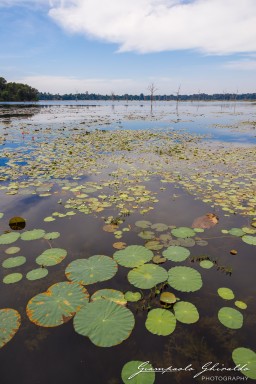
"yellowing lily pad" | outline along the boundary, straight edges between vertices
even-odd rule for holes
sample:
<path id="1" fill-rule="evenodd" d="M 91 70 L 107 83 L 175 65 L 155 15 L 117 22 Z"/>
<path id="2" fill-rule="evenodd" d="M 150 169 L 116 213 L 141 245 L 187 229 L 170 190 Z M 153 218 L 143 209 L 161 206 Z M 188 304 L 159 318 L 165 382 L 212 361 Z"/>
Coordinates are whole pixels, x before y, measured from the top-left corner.
<path id="1" fill-rule="evenodd" d="M 45 250 L 43 253 L 36 258 L 36 263 L 39 265 L 47 266 L 51 266 L 56 265 L 63 261 L 67 254 L 67 252 L 65 249 L 57 248 L 52 248 Z"/>
<path id="2" fill-rule="evenodd" d="M 16 310 L 8 308 L 4 308 L 6 309 L 0 309 L 0 348 L 1 348 L 9 342 L 14 336 L 20 327 L 21 319 L 20 315 Z"/>
<path id="3" fill-rule="evenodd" d="M 116 303 L 116 304 L 125 305 L 126 305 L 127 301 L 124 296 L 123 292 L 112 289 L 103 289 L 96 291 L 91 297 L 91 301 L 93 301 L 101 299 L 112 301 Z"/>

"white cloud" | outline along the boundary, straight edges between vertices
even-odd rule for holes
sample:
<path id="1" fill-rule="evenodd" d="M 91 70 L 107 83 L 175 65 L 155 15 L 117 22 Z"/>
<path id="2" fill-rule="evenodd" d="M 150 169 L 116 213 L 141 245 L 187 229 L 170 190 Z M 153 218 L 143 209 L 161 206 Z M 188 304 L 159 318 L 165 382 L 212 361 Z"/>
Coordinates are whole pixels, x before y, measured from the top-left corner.
<path id="1" fill-rule="evenodd" d="M 49 14 L 59 25 L 69 32 L 83 34 L 88 37 L 119 44 L 119 51 L 136 51 L 140 53 L 155 52 L 169 50 L 194 49 L 210 54 L 230 54 L 240 52 L 251 52 L 256 51 L 256 0 L 250 0 L 149 0 L 50 0 L 51 8 Z"/>
<path id="2" fill-rule="evenodd" d="M 241 60 L 231 61 L 225 64 L 225 67 L 230 69 L 246 71 L 256 71 L 256 60 L 245 59 Z M 253 55 L 252 56 L 253 58 Z"/>

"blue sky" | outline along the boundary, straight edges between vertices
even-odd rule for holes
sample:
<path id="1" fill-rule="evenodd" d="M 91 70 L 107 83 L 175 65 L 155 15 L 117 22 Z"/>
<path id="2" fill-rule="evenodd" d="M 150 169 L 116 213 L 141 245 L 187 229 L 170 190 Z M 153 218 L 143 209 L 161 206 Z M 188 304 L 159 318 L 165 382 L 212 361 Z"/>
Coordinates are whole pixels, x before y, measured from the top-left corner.
<path id="1" fill-rule="evenodd" d="M 256 92 L 256 0 L 96 0 L 0 0 L 0 75 L 8 81 L 26 82 L 39 90 L 60 93 L 94 92 L 108 94 L 113 91 L 117 94 L 132 93 L 147 93 L 148 84 L 154 82 L 158 89 L 158 93 L 167 94 L 175 93 L 181 84 L 181 93 Z"/>

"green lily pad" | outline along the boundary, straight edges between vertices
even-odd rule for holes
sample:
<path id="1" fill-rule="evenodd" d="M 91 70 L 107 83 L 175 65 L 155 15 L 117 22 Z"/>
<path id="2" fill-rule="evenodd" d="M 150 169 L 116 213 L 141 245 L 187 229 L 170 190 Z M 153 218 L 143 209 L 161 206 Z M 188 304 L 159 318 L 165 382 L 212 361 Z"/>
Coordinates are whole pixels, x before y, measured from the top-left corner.
<path id="1" fill-rule="evenodd" d="M 100 299 L 85 305 L 74 317 L 74 330 L 78 333 L 89 338 L 93 344 L 102 347 L 111 347 L 119 344 L 129 337 L 134 327 L 135 322 L 134 317 L 131 311 L 125 307 L 108 300 L 104 300 Z"/>
<path id="2" fill-rule="evenodd" d="M 8 248 L 5 250 L 6 255 L 7 254 L 14 254 L 20 251 L 20 248 L 19 247 L 15 247 L 13 246 Z"/>
<path id="3" fill-rule="evenodd" d="M 180 238 L 184 238 L 193 237 L 195 235 L 195 231 L 192 229 L 188 227 L 180 227 L 172 229 L 171 233 L 176 237 Z"/>
<path id="4" fill-rule="evenodd" d="M 48 274 L 48 270 L 45 268 L 39 268 L 32 270 L 27 273 L 26 278 L 31 281 L 37 280 L 46 277 Z"/>
<path id="5" fill-rule="evenodd" d="M 160 301 L 167 304 L 174 304 L 177 300 L 176 296 L 173 293 L 169 292 L 165 292 L 161 293 L 160 297 Z"/>
<path id="6" fill-rule="evenodd" d="M 245 236 L 242 236 L 242 240 L 247 244 L 252 245 L 256 245 L 256 236 L 247 235 L 243 235 Z"/>
<path id="7" fill-rule="evenodd" d="M 233 228 L 229 230 L 228 233 L 234 236 L 241 237 L 246 233 L 241 229 L 239 228 Z"/>
<path id="8" fill-rule="evenodd" d="M 209 269 L 213 267 L 214 265 L 214 263 L 212 261 L 208 260 L 202 260 L 199 264 L 202 268 L 207 269 Z"/>
<path id="9" fill-rule="evenodd" d="M 226 327 L 232 329 L 239 329 L 242 327 L 243 323 L 243 316 L 238 310 L 228 307 L 224 307 L 220 309 L 218 313 L 218 318 L 221 323 Z"/>
<path id="10" fill-rule="evenodd" d="M 135 224 L 137 227 L 143 228 L 147 228 L 151 227 L 152 223 L 149 221 L 143 220 L 139 220 L 141 221 L 136 221 Z"/>
<path id="11" fill-rule="evenodd" d="M 154 238 L 155 236 L 154 232 L 150 231 L 143 231 L 139 233 L 138 236 L 143 239 L 146 240 L 150 240 Z"/>
<path id="12" fill-rule="evenodd" d="M 161 264 L 167 261 L 168 260 L 164 257 L 159 256 L 161 255 L 155 255 L 152 260 L 155 264 Z"/>
<path id="13" fill-rule="evenodd" d="M 45 236 L 45 231 L 41 229 L 35 229 L 33 230 L 27 231 L 22 233 L 21 235 L 21 239 L 26 241 L 35 240 L 39 239 Z"/>
<path id="14" fill-rule="evenodd" d="M 118 267 L 117 263 L 111 258 L 107 256 L 101 255 L 94 255 L 87 259 L 78 259 L 71 262 L 67 267 L 65 271 L 66 276 L 69 280 L 85 285 L 92 284 L 97 282 L 109 280 L 117 273 Z"/>
<path id="15" fill-rule="evenodd" d="M 243 227 L 242 229 L 245 234 L 255 234 L 256 232 L 256 230 L 253 228 L 247 227 Z"/>
<path id="16" fill-rule="evenodd" d="M 168 282 L 171 287 L 182 292 L 193 292 L 198 290 L 202 287 L 202 283 L 201 274 L 196 270 L 192 268 L 183 266 L 172 267 L 168 272 L 169 278 L 168 277 Z"/>
<path id="17" fill-rule="evenodd" d="M 123 292 L 112 289 L 103 289 L 96 291 L 91 297 L 91 301 L 93 301 L 101 299 L 112 301 L 116 303 L 116 304 L 125 305 L 126 305 L 127 301 L 124 296 Z"/>
<path id="18" fill-rule="evenodd" d="M 113 256 L 114 260 L 119 264 L 125 267 L 132 268 L 137 267 L 151 260 L 153 256 L 153 252 L 143 246 L 135 245 L 131 245 L 122 250 L 116 251 Z"/>
<path id="19" fill-rule="evenodd" d="M 12 268 L 17 267 L 22 265 L 26 262 L 26 258 L 23 256 L 17 256 L 15 257 L 11 257 L 3 261 L 2 266 L 5 268 Z"/>
<path id="20" fill-rule="evenodd" d="M 234 303 L 238 308 L 242 309 L 246 309 L 247 308 L 247 304 L 242 301 L 235 301 L 235 303 Z"/>
<path id="21" fill-rule="evenodd" d="M 46 233 L 44 237 L 45 239 L 50 240 L 56 239 L 60 237 L 60 233 L 58 232 L 48 232 L 50 233 Z"/>
<path id="22" fill-rule="evenodd" d="M 16 310 L 8 308 L 4 308 L 6 309 L 0 309 L 0 348 L 1 348 L 9 342 L 14 336 L 18 330 L 20 326 L 21 322 L 21 317 L 19 313 Z"/>
<path id="23" fill-rule="evenodd" d="M 22 279 L 23 275 L 20 273 L 14 273 L 10 274 L 4 277 L 3 282 L 6 284 L 12 284 L 18 282 Z"/>
<path id="24" fill-rule="evenodd" d="M 11 232 L 9 233 L 8 233 L 0 235 L 0 245 L 10 244 L 15 242 L 16 241 L 17 241 L 20 236 L 20 233 L 15 232 Z"/>
<path id="25" fill-rule="evenodd" d="M 43 253 L 36 258 L 36 262 L 38 265 L 51 266 L 56 265 L 63 261 L 67 254 L 67 252 L 65 249 L 57 248 L 52 248 L 45 250 Z"/>
<path id="26" fill-rule="evenodd" d="M 187 249 L 183 247 L 179 246 L 170 246 L 163 252 L 163 256 L 169 260 L 176 262 L 180 262 L 185 260 L 189 257 L 190 253 L 191 252 Z"/>
<path id="27" fill-rule="evenodd" d="M 136 361 L 132 361 L 128 362 L 124 365 L 121 373 L 121 377 L 124 384 L 154 384 L 155 380 L 155 374 L 154 369 L 151 364 L 147 363 L 148 362 Z M 146 371 L 142 372 L 142 368 L 146 369 L 144 370 Z"/>
<path id="28" fill-rule="evenodd" d="M 89 294 L 85 288 L 78 284 L 70 282 L 61 282 L 55 284 L 48 288 L 48 290 L 35 296 L 28 302 L 26 310 L 29 319 L 38 326 L 47 327 L 53 327 L 61 325 L 71 319 L 77 311 L 89 301 Z"/>
<path id="29" fill-rule="evenodd" d="M 174 306 L 174 311 L 176 319 L 181 322 L 187 324 L 191 324 L 197 322 L 199 319 L 199 314 L 197 309 L 194 304 L 190 303 L 191 302 L 179 301 L 181 302 L 177 302 Z"/>
<path id="30" fill-rule="evenodd" d="M 256 379 L 256 353 L 252 350 L 247 348 L 241 347 L 240 348 L 236 348 L 232 353 L 232 358 L 234 362 L 236 365 L 240 365 L 241 367 L 246 366 L 247 369 L 248 367 L 248 370 L 243 370 L 240 372 L 247 377 L 252 379 Z"/>
<path id="31" fill-rule="evenodd" d="M 150 311 L 148 314 L 145 325 L 149 332 L 162 336 L 166 336 L 171 334 L 175 330 L 176 324 L 176 320 L 174 315 L 169 311 L 165 309 L 158 308 Z"/>
<path id="32" fill-rule="evenodd" d="M 124 296 L 127 301 L 132 302 L 136 302 L 140 300 L 141 300 L 142 296 L 140 292 L 137 292 L 127 291 Z"/>
<path id="33" fill-rule="evenodd" d="M 192 238 L 185 238 L 183 239 L 181 238 L 176 239 L 179 241 L 179 245 L 183 247 L 191 247 L 195 246 L 196 243 L 194 239 Z"/>
<path id="34" fill-rule="evenodd" d="M 220 297 L 226 300 L 232 300 L 236 297 L 235 296 L 232 290 L 228 288 L 219 288 L 217 291 Z"/>
<path id="35" fill-rule="evenodd" d="M 157 223 L 155 224 L 154 224 L 150 227 L 153 229 L 157 231 L 158 232 L 162 232 L 168 230 L 168 226 L 165 224 L 161 223 Z"/>
<path id="36" fill-rule="evenodd" d="M 2 219 L 4 215 L 5 214 L 1 212 L 0 215 L 0 219 Z"/>
<path id="37" fill-rule="evenodd" d="M 44 218 L 44 222 L 51 222 L 56 220 L 54 217 L 50 216 Z"/>
<path id="38" fill-rule="evenodd" d="M 150 289 L 154 287 L 156 285 L 167 280 L 168 276 L 167 271 L 163 268 L 157 265 L 151 264 L 145 264 L 141 266 L 132 270 L 128 273 L 128 281 L 133 285 L 138 288 L 143 289 Z"/>
<path id="39" fill-rule="evenodd" d="M 155 240 L 150 240 L 152 241 L 148 241 L 145 245 L 146 248 L 152 250 L 160 250 L 164 247 L 163 246 L 159 241 Z"/>

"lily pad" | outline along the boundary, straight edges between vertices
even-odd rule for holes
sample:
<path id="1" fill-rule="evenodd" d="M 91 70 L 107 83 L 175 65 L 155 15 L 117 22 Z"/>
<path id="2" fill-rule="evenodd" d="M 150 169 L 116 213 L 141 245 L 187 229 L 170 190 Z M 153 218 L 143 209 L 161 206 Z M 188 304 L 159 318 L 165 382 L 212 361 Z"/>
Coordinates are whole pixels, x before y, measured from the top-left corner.
<path id="1" fill-rule="evenodd" d="M 241 229 L 239 228 L 233 228 L 229 230 L 228 233 L 234 236 L 241 237 L 246 233 Z"/>
<path id="2" fill-rule="evenodd" d="M 154 224 L 150 227 L 153 229 L 157 231 L 158 232 L 162 232 L 167 230 L 168 228 L 169 227 L 165 224 L 161 223 L 158 223 Z"/>
<path id="3" fill-rule="evenodd" d="M 124 384 L 154 384 L 155 380 L 155 374 L 154 369 L 151 364 L 140 361 L 132 361 L 128 362 L 124 365 L 121 373 L 121 377 Z M 146 371 L 142 372 L 141 368 L 144 368 L 145 370 Z"/>
<path id="4" fill-rule="evenodd" d="M 243 323 L 243 315 L 237 310 L 230 307 L 224 307 L 220 309 L 218 313 L 218 318 L 221 323 L 226 327 L 232 329 L 239 329 L 242 327 Z"/>
<path id="5" fill-rule="evenodd" d="M 154 232 L 150 231 L 143 231 L 139 233 L 138 236 L 143 239 L 145 240 L 149 240 L 154 239 L 155 235 Z"/>
<path id="6" fill-rule="evenodd" d="M 148 314 L 145 325 L 146 327 L 151 333 L 156 334 L 162 336 L 166 336 L 171 334 L 175 330 L 176 324 L 176 320 L 174 315 L 169 311 L 165 309 L 158 308 L 150 311 Z"/>
<path id="7" fill-rule="evenodd" d="M 36 258 L 36 262 L 38 265 L 51 266 L 59 264 L 65 258 L 67 254 L 67 252 L 65 249 L 57 248 L 52 248 L 45 250 L 43 253 Z"/>
<path id="8" fill-rule="evenodd" d="M 25 228 L 26 224 L 26 222 L 24 218 L 20 217 L 14 217 L 9 220 L 9 225 L 12 230 L 21 230 Z"/>
<path id="9" fill-rule="evenodd" d="M 219 288 L 217 291 L 220 297 L 226 300 L 231 300 L 235 298 L 235 296 L 232 290 L 228 288 Z"/>
<path id="10" fill-rule="evenodd" d="M 155 255 L 152 260 L 155 264 L 161 264 L 167 261 L 168 260 L 164 257 L 159 256 L 161 255 Z"/>
<path id="11" fill-rule="evenodd" d="M 159 241 L 155 240 L 150 240 L 152 241 L 148 241 L 145 245 L 146 248 L 152 250 L 160 250 L 164 247 L 163 246 Z"/>
<path id="12" fill-rule="evenodd" d="M 163 256 L 169 260 L 176 262 L 180 262 L 185 260 L 189 257 L 190 253 L 191 252 L 187 249 L 183 247 L 179 246 L 170 246 L 163 252 Z"/>
<path id="13" fill-rule="evenodd" d="M 149 221 L 143 220 L 139 220 L 141 221 L 136 221 L 135 224 L 137 227 L 143 228 L 147 228 L 151 227 L 152 223 Z"/>
<path id="14" fill-rule="evenodd" d="M 187 324 L 191 324 L 197 322 L 199 319 L 199 314 L 197 309 L 194 304 L 190 303 L 191 302 L 179 301 L 181 302 L 177 302 L 174 306 L 174 311 L 176 319 L 181 322 Z"/>
<path id="15" fill-rule="evenodd" d="M 45 268 L 39 268 L 32 270 L 27 273 L 26 278 L 31 281 L 37 280 L 46 277 L 48 274 L 48 270 Z"/>
<path id="16" fill-rule="evenodd" d="M 132 268 L 137 267 L 151 260 L 153 256 L 153 252 L 143 246 L 136 245 L 132 245 L 127 247 L 123 250 L 116 251 L 113 256 L 117 263 L 125 267 Z"/>
<path id="17" fill-rule="evenodd" d="M 48 232 L 50 233 L 46 233 L 44 237 L 45 239 L 50 240 L 56 239 L 60 237 L 60 233 L 58 232 Z"/>
<path id="18" fill-rule="evenodd" d="M 26 258 L 23 256 L 17 256 L 15 257 L 11 257 L 3 261 L 2 266 L 5 268 L 12 268 L 17 267 L 22 265 L 26 262 Z"/>
<path id="19" fill-rule="evenodd" d="M 160 297 L 160 301 L 166 304 L 172 304 L 176 303 L 177 299 L 175 295 L 173 293 L 169 292 L 164 292 L 162 293 L 161 293 Z"/>
<path id="20" fill-rule="evenodd" d="M 236 348 L 232 353 L 232 358 L 234 362 L 236 365 L 245 366 L 249 369 L 247 370 L 242 370 L 243 375 L 247 376 L 247 377 L 252 379 L 256 379 L 256 353 L 252 350 L 247 348 L 241 347 L 240 348 Z"/>
<path id="21" fill-rule="evenodd" d="M 18 330 L 20 326 L 21 322 L 21 317 L 19 313 L 16 310 L 8 308 L 4 308 L 6 309 L 0 309 L 0 348 L 1 348 L 9 342 L 14 336 Z"/>
<path id="22" fill-rule="evenodd" d="M 143 289 L 150 289 L 154 287 L 156 285 L 167 280 L 168 276 L 167 271 L 163 268 L 157 265 L 151 264 L 145 264 L 141 266 L 132 270 L 128 273 L 128 281 L 133 285 L 138 288 Z"/>
<path id="23" fill-rule="evenodd" d="M 129 337 L 134 327 L 135 322 L 134 317 L 131 311 L 125 307 L 108 300 L 103 300 L 101 299 L 87 304 L 75 315 L 74 322 L 74 330 L 78 333 L 89 338 L 93 344 L 102 347 L 111 347 L 119 344 Z"/>
<path id="24" fill-rule="evenodd" d="M 202 286 L 202 281 L 201 274 L 196 270 L 192 268 L 183 266 L 172 267 L 168 272 L 169 278 L 168 277 L 168 282 L 170 286 L 182 292 L 193 292 L 199 290 Z"/>
<path id="25" fill-rule="evenodd" d="M 192 229 L 188 227 L 180 227 L 172 229 L 171 233 L 176 237 L 180 238 L 184 238 L 193 237 L 195 235 L 195 231 Z"/>
<path id="26" fill-rule="evenodd" d="M 3 282 L 6 284 L 12 284 L 18 282 L 22 279 L 23 275 L 20 273 L 14 273 L 10 274 L 4 277 Z"/>
<path id="27" fill-rule="evenodd" d="M 127 291 L 124 296 L 127 301 L 132 302 L 136 302 L 140 300 L 141 300 L 142 296 L 140 292 L 137 292 Z"/>
<path id="28" fill-rule="evenodd" d="M 242 236 L 242 240 L 247 244 L 252 245 L 256 245 L 256 236 L 247 235 L 243 235 L 245 236 Z"/>
<path id="29" fill-rule="evenodd" d="M 117 272 L 118 266 L 116 262 L 111 258 L 107 256 L 103 255 L 94 255 L 87 259 L 78 259 L 71 262 L 67 267 L 65 271 L 66 276 L 69 280 L 85 285 L 92 284 L 97 282 L 104 281 L 111 279 Z"/>
<path id="30" fill-rule="evenodd" d="M 21 239 L 26 241 L 35 240 L 39 239 L 45 236 L 45 231 L 41 229 L 35 229 L 33 230 L 27 231 L 22 233 L 21 235 Z"/>
<path id="31" fill-rule="evenodd" d="M 247 304 L 245 302 L 241 301 L 235 301 L 235 303 L 234 303 L 238 308 L 242 309 L 246 309 L 247 308 Z"/>
<path id="32" fill-rule="evenodd" d="M 28 302 L 26 310 L 29 319 L 38 326 L 47 327 L 53 327 L 58 326 L 66 322 L 72 318 L 77 311 L 89 301 L 89 294 L 85 288 L 78 284 L 70 282 L 61 282 L 53 285 L 45 292 L 35 296 Z"/>
<path id="33" fill-rule="evenodd" d="M 0 245 L 10 244 L 15 242 L 16 241 L 17 241 L 20 236 L 20 233 L 15 232 L 11 232 L 9 233 L 8 233 L 0 235 Z"/>
<path id="34" fill-rule="evenodd" d="M 213 267 L 214 265 L 214 263 L 212 261 L 208 260 L 202 260 L 199 264 L 202 268 L 207 269 L 209 269 Z"/>
<path id="35" fill-rule="evenodd" d="M 116 303 L 116 304 L 125 305 L 126 305 L 127 301 L 124 296 L 123 292 L 112 289 L 103 289 L 96 291 L 91 297 L 91 301 L 93 301 L 101 299 L 112 301 Z"/>
<path id="36" fill-rule="evenodd" d="M 5 250 L 6 255 L 7 254 L 14 254 L 20 251 L 20 248 L 19 247 L 15 247 L 13 246 L 8 248 Z"/>

